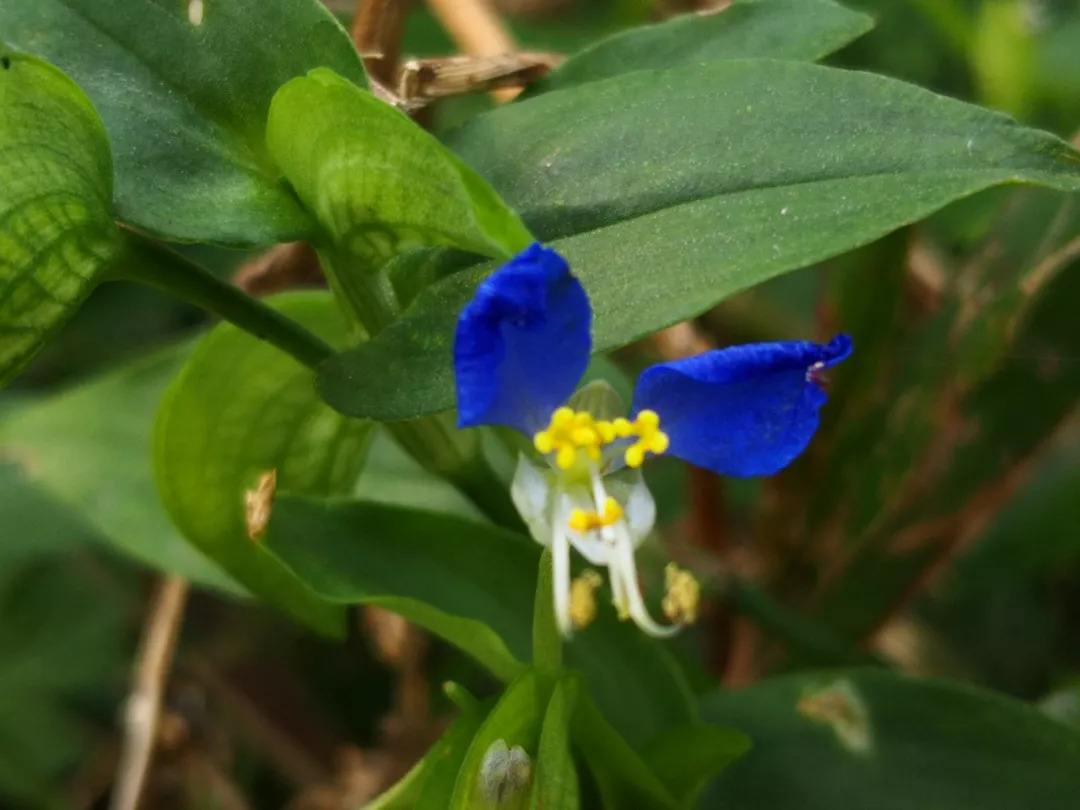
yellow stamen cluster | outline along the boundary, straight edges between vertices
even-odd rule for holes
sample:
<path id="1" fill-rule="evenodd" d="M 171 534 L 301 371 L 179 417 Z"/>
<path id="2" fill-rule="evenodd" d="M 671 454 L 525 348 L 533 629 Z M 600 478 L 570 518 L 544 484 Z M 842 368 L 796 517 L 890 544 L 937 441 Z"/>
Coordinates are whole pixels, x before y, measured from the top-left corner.
<path id="1" fill-rule="evenodd" d="M 659 427 L 660 422 L 658 414 L 651 410 L 641 410 L 633 422 L 626 419 L 617 419 L 612 422 L 617 438 L 629 438 L 633 437 L 638 439 L 625 451 L 625 460 L 627 465 L 633 468 L 639 467 L 643 464 L 647 451 L 657 455 L 663 454 L 669 448 L 669 438 Z"/>
<path id="2" fill-rule="evenodd" d="M 572 581 L 570 587 L 570 600 L 569 613 L 571 621 L 575 628 L 582 629 L 594 620 L 597 610 L 595 592 L 602 582 L 601 576 L 594 570 L 588 569 Z"/>
<path id="3" fill-rule="evenodd" d="M 578 508 L 573 509 L 569 516 L 568 525 L 570 529 L 582 533 L 614 525 L 623 517 L 623 510 L 621 506 L 614 498 L 609 496 L 605 501 L 603 514 Z"/>
<path id="4" fill-rule="evenodd" d="M 545 455 L 555 453 L 555 465 L 561 470 L 570 470 L 578 461 L 578 454 L 581 450 L 589 461 L 596 462 L 600 460 L 602 447 L 619 439 L 634 438 L 638 439 L 625 451 L 625 460 L 628 466 L 636 468 L 641 466 L 648 452 L 658 455 L 664 453 L 669 445 L 669 438 L 659 427 L 659 416 L 652 410 L 642 410 L 633 421 L 623 418 L 610 421 L 596 419 L 586 411 L 576 411 L 568 407 L 561 407 L 554 412 L 548 427 L 534 435 L 533 442 L 537 451 Z"/>
<path id="5" fill-rule="evenodd" d="M 585 411 L 577 412 L 568 407 L 561 407 L 554 412 L 548 428 L 535 434 L 534 445 L 538 452 L 544 454 L 555 453 L 555 464 L 559 469 L 568 470 L 576 464 L 579 450 L 584 451 L 588 459 L 595 462 L 601 458 L 601 446 L 614 439 L 614 432 L 610 423 L 593 419 L 592 415 Z"/>
<path id="6" fill-rule="evenodd" d="M 662 601 L 662 608 L 668 619 L 676 623 L 687 624 L 693 623 L 697 619 L 700 597 L 700 585 L 694 576 L 687 571 L 681 569 L 673 563 L 669 563 L 665 569 L 665 577 L 667 592 Z"/>

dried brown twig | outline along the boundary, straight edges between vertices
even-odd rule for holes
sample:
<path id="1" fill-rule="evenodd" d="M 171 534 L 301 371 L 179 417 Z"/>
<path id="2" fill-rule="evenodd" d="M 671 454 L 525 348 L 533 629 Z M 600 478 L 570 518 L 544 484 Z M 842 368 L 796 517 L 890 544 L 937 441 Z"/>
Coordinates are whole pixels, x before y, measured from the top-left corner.
<path id="1" fill-rule="evenodd" d="M 162 579 L 144 626 L 144 632 L 136 662 L 132 691 L 125 706 L 125 737 L 110 805 L 112 810 L 136 810 L 145 787 L 154 751 L 163 697 L 189 589 L 189 583 L 179 576 L 169 575 Z"/>

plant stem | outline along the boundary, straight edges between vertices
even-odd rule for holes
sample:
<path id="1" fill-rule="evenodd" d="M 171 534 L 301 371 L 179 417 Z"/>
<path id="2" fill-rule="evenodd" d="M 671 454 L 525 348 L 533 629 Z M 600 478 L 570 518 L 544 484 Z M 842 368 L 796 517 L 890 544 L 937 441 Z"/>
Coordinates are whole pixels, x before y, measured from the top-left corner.
<path id="1" fill-rule="evenodd" d="M 534 605 L 532 636 L 534 666 L 545 672 L 554 672 L 560 669 L 562 662 L 562 638 L 555 618 L 553 592 L 553 566 L 551 549 L 545 548 L 540 559 Z"/>
<path id="2" fill-rule="evenodd" d="M 179 576 L 169 576 L 162 579 L 152 607 L 147 616 L 135 670 L 133 687 L 125 708 L 125 738 L 111 801 L 111 810 L 135 810 L 145 787 L 153 755 L 160 711 L 189 589 L 188 582 Z"/>
<path id="3" fill-rule="evenodd" d="M 332 349 L 319 338 L 300 325 L 258 300 L 247 295 L 235 287 L 218 279 L 205 269 L 164 247 L 129 234 L 126 260 L 118 275 L 159 289 L 218 315 L 238 327 L 286 352 L 305 366 L 313 368 L 332 354 Z"/>

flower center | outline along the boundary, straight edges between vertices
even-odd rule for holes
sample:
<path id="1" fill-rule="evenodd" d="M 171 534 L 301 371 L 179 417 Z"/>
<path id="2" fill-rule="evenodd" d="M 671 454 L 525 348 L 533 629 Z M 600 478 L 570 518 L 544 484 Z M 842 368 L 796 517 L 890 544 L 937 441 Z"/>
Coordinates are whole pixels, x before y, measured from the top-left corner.
<path id="1" fill-rule="evenodd" d="M 652 410 L 641 410 L 633 421 L 623 418 L 610 421 L 596 419 L 586 411 L 577 411 L 565 406 L 555 410 L 547 428 L 536 433 L 533 438 L 534 448 L 543 455 L 555 454 L 554 465 L 564 471 L 572 469 L 578 462 L 580 450 L 588 461 L 599 462 L 603 446 L 625 439 L 636 439 L 625 451 L 625 463 L 632 468 L 641 467 L 648 452 L 658 456 L 668 450 L 669 438 L 660 428 L 660 417 Z"/>

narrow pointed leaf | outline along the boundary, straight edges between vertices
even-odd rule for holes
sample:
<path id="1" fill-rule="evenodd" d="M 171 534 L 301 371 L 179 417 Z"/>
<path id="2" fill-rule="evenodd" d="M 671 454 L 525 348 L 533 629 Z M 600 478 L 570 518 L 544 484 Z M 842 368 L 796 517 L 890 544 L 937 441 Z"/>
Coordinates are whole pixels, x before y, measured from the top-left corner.
<path id="1" fill-rule="evenodd" d="M 84 89 L 101 113 L 117 156 L 116 200 L 119 219 L 171 239 L 244 244 L 283 241 L 307 236 L 312 226 L 267 155 L 264 138 L 266 116 L 273 93 L 286 81 L 324 64 L 356 81 L 364 81 L 360 61 L 345 31 L 319 0 L 233 0 L 192 4 L 179 0 L 35 0 L 0 3 L 0 30 L 4 39 L 20 49 L 42 55 L 64 69 Z"/>
<path id="2" fill-rule="evenodd" d="M 565 255 L 585 286 L 594 307 L 594 350 L 611 349 L 707 309 L 737 291 L 866 243 L 972 193 L 1003 183 L 1031 183 L 1068 191 L 1080 190 L 1080 154 L 1053 135 L 1022 127 L 1010 118 L 884 77 L 795 62 L 764 60 L 728 60 L 663 71 L 642 71 L 548 94 L 483 115 L 455 133 L 450 142 L 521 214 L 533 231 Z M 368 344 L 327 361 L 320 374 L 320 389 L 329 403 L 346 413 L 396 420 L 453 406 L 451 345 L 456 317 L 490 265 L 456 274 L 420 293 L 401 320 Z"/>
<path id="3" fill-rule="evenodd" d="M 112 190 L 112 164 L 108 141 L 100 119 L 84 93 L 59 70 L 35 58 L 16 54 L 0 45 L 0 385 L 16 374 L 59 326 L 64 323 L 118 257 L 121 243 L 110 213 Z"/>
<path id="4" fill-rule="evenodd" d="M 869 30 L 874 23 L 870 17 L 827 0 L 738 0 L 722 12 L 710 14 L 686 14 L 658 24 L 634 28 L 608 37 L 572 56 L 529 91 L 535 93 L 582 84 L 636 70 L 659 69 L 714 60 L 754 57 L 815 61 L 837 50 Z"/>
<path id="5" fill-rule="evenodd" d="M 579 682 L 572 678 L 564 678 L 556 683 L 544 715 L 536 755 L 536 769 L 529 810 L 578 810 L 580 803 L 579 783 L 570 745 L 570 730 L 578 696 Z"/>

